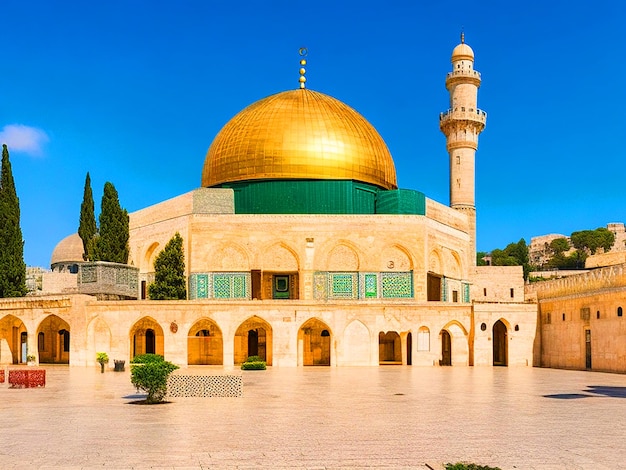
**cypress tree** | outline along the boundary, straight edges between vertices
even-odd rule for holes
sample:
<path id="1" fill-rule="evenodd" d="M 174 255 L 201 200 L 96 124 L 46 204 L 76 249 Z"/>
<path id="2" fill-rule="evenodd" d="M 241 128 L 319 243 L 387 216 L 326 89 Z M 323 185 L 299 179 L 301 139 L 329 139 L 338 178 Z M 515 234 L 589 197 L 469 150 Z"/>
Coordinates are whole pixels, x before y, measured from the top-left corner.
<path id="1" fill-rule="evenodd" d="M 85 183 L 83 200 L 81 204 L 80 216 L 78 232 L 83 244 L 83 259 L 88 261 L 90 252 L 93 251 L 92 245 L 97 232 L 94 208 L 94 202 L 89 171 L 88 173 L 87 171 Z"/>
<path id="2" fill-rule="evenodd" d="M 26 293 L 26 269 L 23 257 L 23 240 L 20 225 L 20 210 L 11 167 L 7 145 L 3 143 L 0 179 L 0 297 L 23 297 Z"/>
<path id="3" fill-rule="evenodd" d="M 153 300 L 182 300 L 186 299 L 186 290 L 185 269 L 183 247 L 183 240 L 178 231 L 169 241 L 161 252 L 158 254 L 154 264 L 155 272 L 155 282 L 149 286 L 149 298 Z"/>
<path id="4" fill-rule="evenodd" d="M 112 183 L 106 182 L 104 186 L 104 191 L 101 204 L 101 212 L 99 218 L 99 232 L 95 239 L 93 249 L 89 256 L 91 261 L 105 261 L 126 264 L 128 260 L 129 248 L 129 219 L 127 211 L 121 208 L 119 201 L 118 194 Z"/>

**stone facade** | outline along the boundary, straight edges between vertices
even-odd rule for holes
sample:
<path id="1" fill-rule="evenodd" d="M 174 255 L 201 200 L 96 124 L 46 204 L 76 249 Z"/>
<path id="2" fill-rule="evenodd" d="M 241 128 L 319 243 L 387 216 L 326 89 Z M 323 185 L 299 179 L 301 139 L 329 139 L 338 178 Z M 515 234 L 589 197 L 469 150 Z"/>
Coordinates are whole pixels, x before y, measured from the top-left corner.
<path id="1" fill-rule="evenodd" d="M 622 264 L 593 270 L 586 273 L 556 280 L 541 282 L 527 287 L 527 294 L 537 296 L 541 348 L 539 365 L 546 367 L 595 370 L 626 373 L 626 321 L 622 312 L 626 307 L 626 264 Z"/>

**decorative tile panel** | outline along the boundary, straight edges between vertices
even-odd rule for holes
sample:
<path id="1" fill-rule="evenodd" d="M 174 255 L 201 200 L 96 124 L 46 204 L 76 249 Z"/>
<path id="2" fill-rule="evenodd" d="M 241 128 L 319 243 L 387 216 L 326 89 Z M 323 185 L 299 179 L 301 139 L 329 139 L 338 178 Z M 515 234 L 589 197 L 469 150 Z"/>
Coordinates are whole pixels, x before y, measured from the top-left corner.
<path id="1" fill-rule="evenodd" d="M 190 288 L 190 299 L 206 299 L 210 298 L 217 299 L 250 299 L 250 294 L 251 278 L 250 273 L 245 272 L 243 273 L 195 273 L 191 274 L 189 282 Z"/>
<path id="2" fill-rule="evenodd" d="M 329 289 L 332 298 L 348 298 L 346 299 L 358 298 L 358 273 L 330 273 L 329 280 L 330 287 Z"/>
<path id="3" fill-rule="evenodd" d="M 365 281 L 363 282 L 364 288 L 363 298 L 378 298 L 378 276 L 374 273 L 367 273 L 363 276 Z"/>
<path id="4" fill-rule="evenodd" d="M 382 298 L 413 298 L 413 283 L 412 272 L 381 272 Z"/>

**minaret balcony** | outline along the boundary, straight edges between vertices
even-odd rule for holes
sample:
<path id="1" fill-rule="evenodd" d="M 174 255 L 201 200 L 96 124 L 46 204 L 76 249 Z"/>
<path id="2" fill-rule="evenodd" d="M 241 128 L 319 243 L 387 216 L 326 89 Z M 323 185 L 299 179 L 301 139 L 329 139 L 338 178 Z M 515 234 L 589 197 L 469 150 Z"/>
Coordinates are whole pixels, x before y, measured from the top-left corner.
<path id="1" fill-rule="evenodd" d="M 481 74 L 475 70 L 467 69 L 459 69 L 448 73 L 446 77 L 446 88 L 449 90 L 451 86 L 456 85 L 460 83 L 468 83 L 479 87 L 481 82 Z"/>
<path id="2" fill-rule="evenodd" d="M 453 77 L 467 77 L 476 78 L 479 80 L 481 79 L 481 75 L 478 71 L 470 69 L 459 69 L 448 73 L 447 72 L 446 79 L 447 80 Z"/>
<path id="3" fill-rule="evenodd" d="M 483 110 L 471 108 L 460 107 L 453 110 L 451 109 L 444 112 L 440 113 L 440 129 L 452 122 L 467 121 L 480 124 L 482 129 L 486 125 L 487 113 Z"/>

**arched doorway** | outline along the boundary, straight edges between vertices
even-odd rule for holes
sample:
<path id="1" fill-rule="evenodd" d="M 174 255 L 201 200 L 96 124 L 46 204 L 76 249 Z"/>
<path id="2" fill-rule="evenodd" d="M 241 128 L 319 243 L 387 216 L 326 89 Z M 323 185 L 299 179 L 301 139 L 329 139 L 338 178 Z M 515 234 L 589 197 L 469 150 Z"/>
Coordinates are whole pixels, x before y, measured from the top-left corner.
<path id="1" fill-rule="evenodd" d="M 164 335 L 161 327 L 152 317 L 144 317 L 134 324 L 130 331 L 131 351 L 131 359 L 140 354 L 155 354 L 164 355 Z"/>
<path id="2" fill-rule="evenodd" d="M 5 315 L 0 321 L 0 364 L 16 364 L 26 362 L 27 350 L 27 338 L 28 334 L 24 323 L 18 318 L 12 315 Z"/>
<path id="3" fill-rule="evenodd" d="M 445 328 L 441 332 L 441 342 L 442 356 L 440 362 L 441 366 L 452 366 L 452 343 L 450 334 Z"/>
<path id="4" fill-rule="evenodd" d="M 493 357 L 493 366 L 508 366 L 508 346 L 507 341 L 508 337 L 506 325 L 499 319 L 493 326 L 492 335 Z"/>
<path id="5" fill-rule="evenodd" d="M 298 346 L 301 364 L 305 366 L 329 366 L 331 362 L 330 358 L 331 352 L 331 335 L 329 327 L 323 322 L 315 318 L 309 320 L 303 324 L 298 333 Z"/>
<path id="6" fill-rule="evenodd" d="M 253 316 L 242 323 L 238 328 L 235 334 L 234 351 L 234 360 L 235 364 L 241 364 L 250 356 L 258 356 L 269 365 L 272 365 L 272 328 L 266 321 L 257 316 Z"/>
<path id="7" fill-rule="evenodd" d="M 69 364 L 70 358 L 70 326 L 66 321 L 55 315 L 48 315 L 40 324 L 37 331 L 37 341 L 38 347 L 39 363 L 60 364 Z"/>
<path id="8" fill-rule="evenodd" d="M 394 331 L 388 332 L 379 332 L 379 364 L 402 364 L 401 340 L 399 334 Z"/>
<path id="9" fill-rule="evenodd" d="M 188 358 L 187 360 L 189 365 L 223 365 L 223 338 L 221 330 L 213 320 L 203 318 L 196 322 L 189 330 L 187 343 L 188 345 Z"/>

